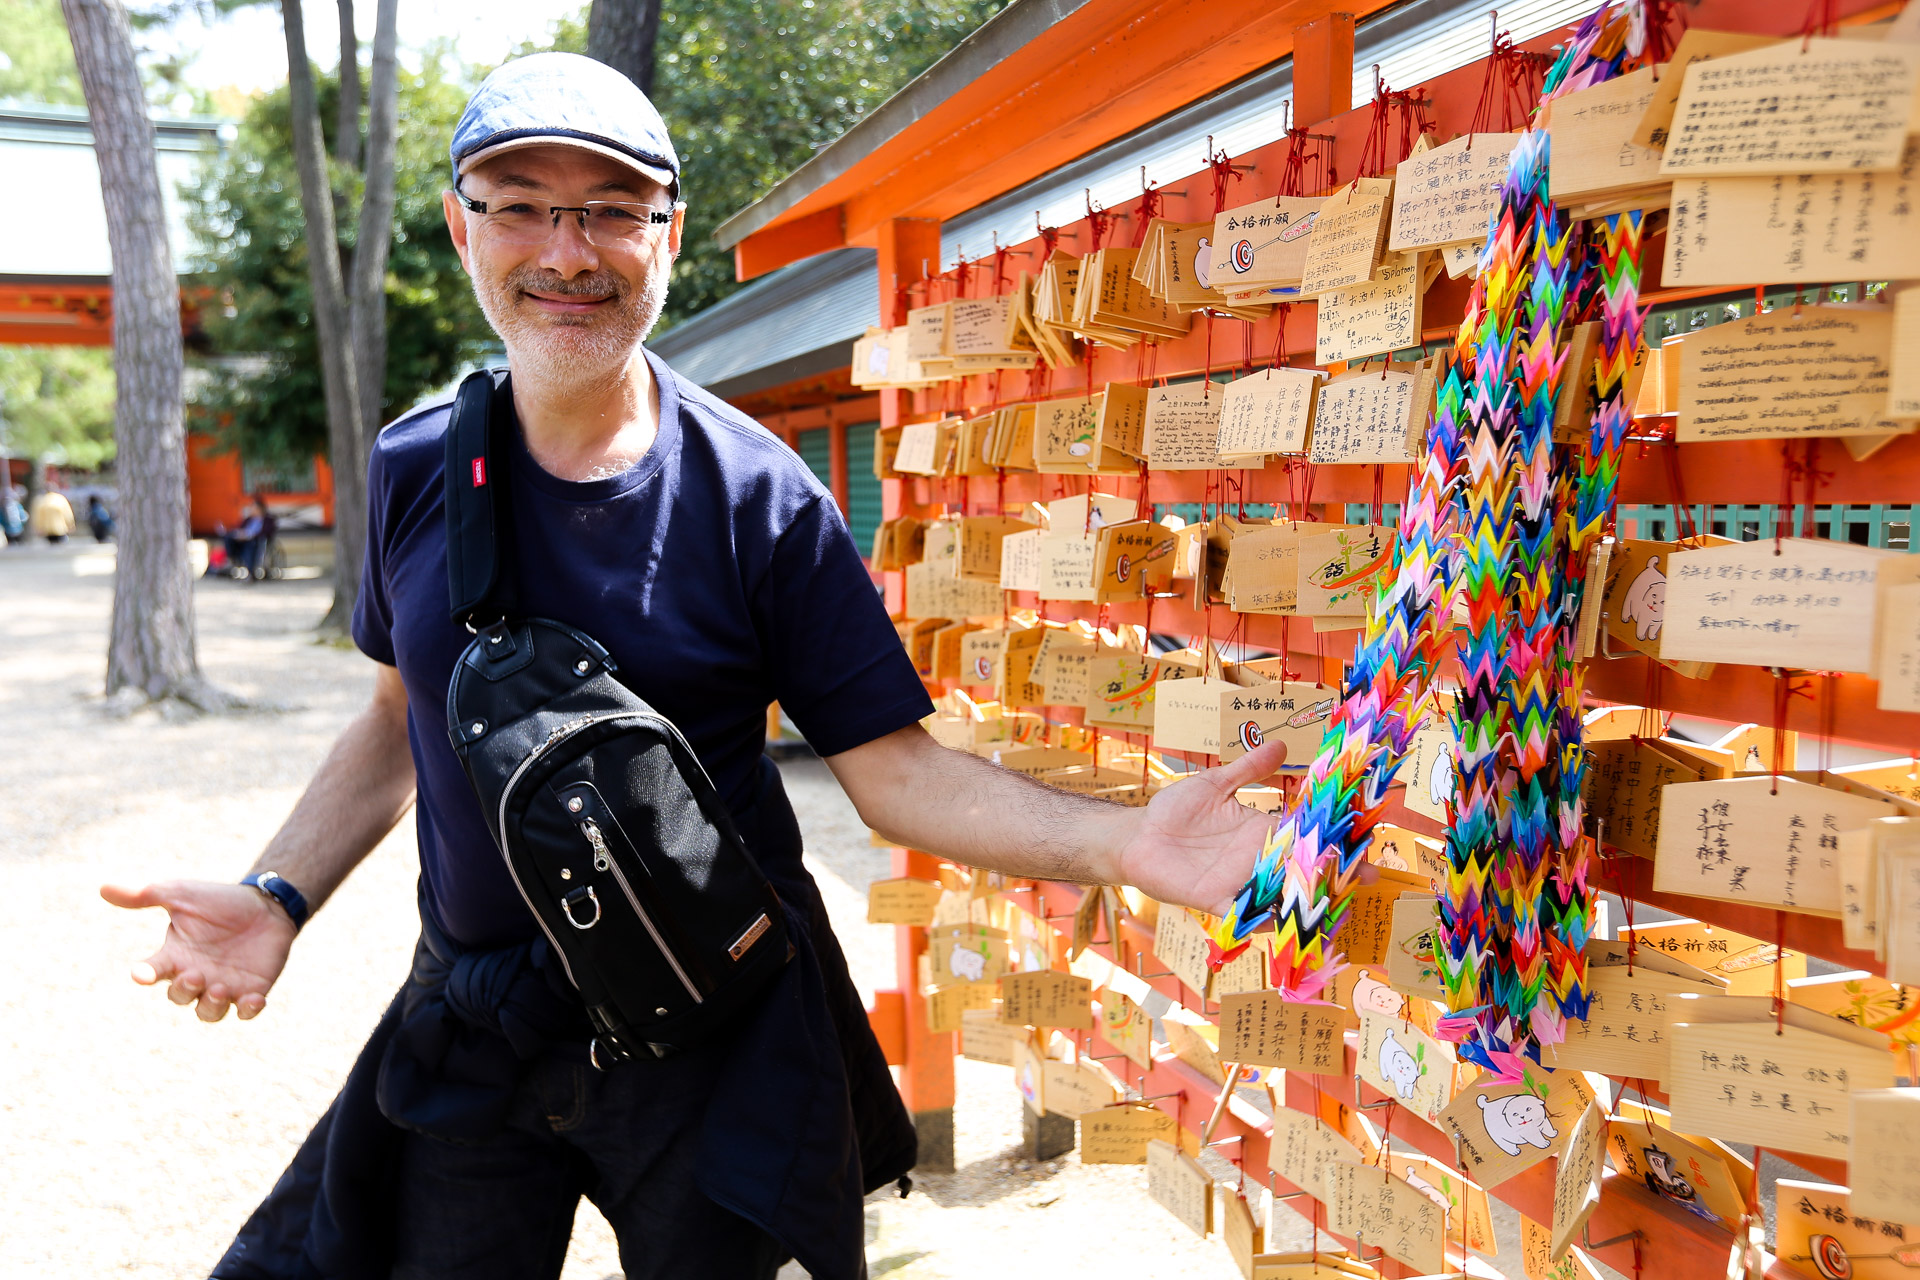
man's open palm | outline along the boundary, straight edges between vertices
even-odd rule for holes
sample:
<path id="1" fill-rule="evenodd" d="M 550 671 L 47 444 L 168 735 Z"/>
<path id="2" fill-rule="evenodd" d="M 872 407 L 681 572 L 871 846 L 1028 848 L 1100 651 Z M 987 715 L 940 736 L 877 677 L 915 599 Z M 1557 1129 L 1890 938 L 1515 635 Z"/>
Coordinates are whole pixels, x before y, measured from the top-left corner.
<path id="1" fill-rule="evenodd" d="M 163 945 L 152 957 L 133 966 L 133 980 L 145 986 L 168 981 L 168 998 L 178 1005 L 194 1004 L 201 1021 L 219 1021 L 232 1006 L 243 1020 L 257 1015 L 265 1006 L 267 993 L 285 965 L 295 931 L 290 919 L 264 895 L 249 886 L 174 880 L 134 890 L 112 885 L 102 886 L 101 895 L 109 904 L 132 909 L 164 906 L 171 918 Z"/>
<path id="2" fill-rule="evenodd" d="M 1120 854 L 1123 879 L 1157 900 L 1224 914 L 1249 876 L 1275 818 L 1239 803 L 1234 797 L 1238 788 L 1266 781 L 1285 760 L 1285 745 L 1269 743 L 1223 766 L 1198 773 L 1158 792 L 1145 809 L 1145 822 Z"/>

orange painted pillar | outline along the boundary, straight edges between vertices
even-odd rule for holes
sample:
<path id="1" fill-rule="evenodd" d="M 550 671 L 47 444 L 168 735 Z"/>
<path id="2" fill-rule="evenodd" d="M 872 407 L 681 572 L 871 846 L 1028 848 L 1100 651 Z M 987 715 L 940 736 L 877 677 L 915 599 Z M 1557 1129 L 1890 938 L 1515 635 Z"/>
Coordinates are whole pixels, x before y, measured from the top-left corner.
<path id="1" fill-rule="evenodd" d="M 951 1172 L 954 1168 L 954 1057 L 958 1050 L 955 1033 L 930 1033 L 927 1006 L 921 987 L 919 957 L 927 951 L 928 931 L 917 927 L 896 926 L 896 980 L 904 1001 L 904 1061 L 900 1070 L 900 1088 L 919 1135 L 918 1168 L 928 1172 Z M 897 848 L 892 851 L 893 876 L 938 879 L 939 859 L 921 852 Z"/>
<path id="2" fill-rule="evenodd" d="M 906 289 L 940 270 L 940 223 L 926 219 L 892 219 L 877 227 L 877 279 L 879 324 L 888 329 L 905 323 L 909 306 Z M 878 392 L 880 427 L 898 427 L 911 413 L 911 393 L 889 389 Z M 903 574 L 893 572 L 884 575 L 885 600 L 889 611 L 897 614 L 904 606 Z M 883 484 L 882 519 L 891 520 L 901 515 L 901 481 L 888 481 Z"/>
<path id="3" fill-rule="evenodd" d="M 931 1172 L 951 1172 L 954 1167 L 954 1033 L 929 1033 L 926 1001 L 921 993 L 919 958 L 928 948 L 927 930 L 902 926 L 896 928 L 896 975 L 904 1006 L 905 1050 L 899 1085 L 919 1135 L 919 1168 Z M 877 228 L 877 268 L 878 314 L 882 327 L 904 324 L 909 306 L 905 289 L 940 269 L 940 223 L 925 219 L 893 219 Z M 893 875 L 937 879 L 939 861 L 926 853 L 896 848 L 892 855 Z M 878 394 L 881 426 L 898 426 L 911 412 L 911 393 L 885 389 Z M 844 427 L 836 423 L 832 443 L 836 497 L 841 492 L 846 472 Z M 889 520 L 900 514 L 901 482 L 888 480 L 883 486 L 883 516 Z M 888 608 L 895 611 L 903 605 L 901 574 L 885 574 Z"/>
<path id="4" fill-rule="evenodd" d="M 1309 128 L 1346 112 L 1352 108 L 1352 80 L 1354 72 L 1354 15 L 1347 13 L 1333 13 L 1295 29 L 1293 61 L 1294 127 Z"/>

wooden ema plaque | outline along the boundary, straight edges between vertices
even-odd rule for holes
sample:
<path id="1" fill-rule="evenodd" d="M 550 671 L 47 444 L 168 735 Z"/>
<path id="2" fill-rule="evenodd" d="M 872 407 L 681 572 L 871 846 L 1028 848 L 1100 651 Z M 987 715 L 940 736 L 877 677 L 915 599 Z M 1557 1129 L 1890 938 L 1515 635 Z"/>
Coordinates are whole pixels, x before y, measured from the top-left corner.
<path id="1" fill-rule="evenodd" d="M 1440 1128 L 1454 1140 L 1460 1166 L 1482 1186 L 1494 1186 L 1563 1151 L 1573 1119 L 1597 1102 L 1593 1089 L 1577 1070 L 1529 1067 L 1522 1083 L 1500 1083 L 1488 1077 L 1461 1091 L 1440 1116 Z"/>
<path id="2" fill-rule="evenodd" d="M 1851 1149 L 1850 1094 L 1862 1089 L 1886 1089 L 1893 1085 L 1893 1063 L 1881 1035 L 1789 1004 L 1777 1025 L 1766 998 L 1725 997 L 1692 1001 L 1670 1026 L 1671 1064 L 1666 1079 L 1675 1127 L 1749 1144 L 1847 1160 Z"/>
<path id="3" fill-rule="evenodd" d="M 1213 1221 L 1213 1180 L 1193 1159 L 1167 1140 L 1153 1139 L 1147 1143 L 1148 1194 L 1192 1232 L 1203 1238 L 1211 1232 Z"/>

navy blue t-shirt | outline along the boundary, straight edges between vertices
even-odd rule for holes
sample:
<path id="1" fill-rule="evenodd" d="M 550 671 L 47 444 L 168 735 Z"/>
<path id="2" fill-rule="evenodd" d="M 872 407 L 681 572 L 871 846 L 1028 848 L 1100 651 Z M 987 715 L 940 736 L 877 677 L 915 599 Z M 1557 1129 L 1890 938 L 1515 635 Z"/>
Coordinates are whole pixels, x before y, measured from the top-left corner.
<path id="1" fill-rule="evenodd" d="M 760 789 L 766 706 L 776 698 L 819 755 L 833 755 L 902 728 L 931 713 L 931 702 L 900 644 L 834 500 L 789 448 L 741 413 L 682 379 L 649 351 L 647 357 L 659 389 L 659 435 L 636 465 L 615 477 L 579 483 L 560 480 L 538 466 L 515 430 L 510 473 L 518 593 L 524 611 L 583 629 L 612 653 L 621 680 L 681 728 L 736 816 L 754 805 Z M 422 408 L 385 429 L 373 447 L 368 480 L 369 532 L 363 581 L 352 629 L 356 644 L 374 660 L 397 666 L 408 691 L 410 743 L 418 777 L 417 824 L 426 902 L 438 925 L 464 946 L 495 947 L 529 939 L 537 927 L 509 876 L 445 730 L 446 693 L 454 665 L 471 637 L 449 615 L 442 473 L 450 403 Z"/>

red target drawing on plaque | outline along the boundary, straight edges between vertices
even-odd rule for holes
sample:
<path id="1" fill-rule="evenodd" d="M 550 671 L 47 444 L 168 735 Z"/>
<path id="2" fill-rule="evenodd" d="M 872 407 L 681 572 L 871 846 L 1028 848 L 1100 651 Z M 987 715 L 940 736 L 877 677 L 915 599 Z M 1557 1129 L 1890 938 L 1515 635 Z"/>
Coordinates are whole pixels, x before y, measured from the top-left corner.
<path id="1" fill-rule="evenodd" d="M 1114 568 L 1117 581 L 1124 583 L 1129 579 L 1132 565 L 1131 559 L 1127 554 L 1122 554 L 1117 557 Z"/>
<path id="2" fill-rule="evenodd" d="M 1256 721 L 1250 720 L 1242 723 L 1238 730 L 1237 735 L 1239 744 L 1244 751 L 1251 752 L 1261 746 L 1265 739 L 1264 732 Z"/>
<path id="3" fill-rule="evenodd" d="M 1906 1269 L 1920 1269 L 1920 1246 L 1910 1245 L 1888 1253 L 1850 1255 L 1842 1242 L 1831 1234 L 1816 1234 L 1808 1239 L 1809 1255 L 1785 1255 L 1782 1260 L 1790 1262 L 1810 1261 L 1821 1280 L 1852 1280 L 1856 1273 L 1854 1261 L 1891 1261 Z"/>
<path id="4" fill-rule="evenodd" d="M 1288 226 L 1285 230 L 1257 245 L 1249 239 L 1242 239 L 1235 242 L 1230 251 L 1229 264 L 1236 273 L 1244 275 L 1252 269 L 1257 254 L 1276 244 L 1290 243 L 1309 233 L 1317 215 L 1310 214 Z"/>
<path id="5" fill-rule="evenodd" d="M 1812 1255 L 1811 1260 L 1823 1280 L 1850 1280 L 1853 1274 L 1851 1259 L 1837 1238 L 1831 1235 L 1814 1235 L 1809 1242 Z"/>
<path id="6" fill-rule="evenodd" d="M 992 660 L 984 656 L 977 656 L 974 662 L 974 669 L 979 681 L 984 683 L 992 680 L 993 667 Z"/>

